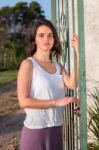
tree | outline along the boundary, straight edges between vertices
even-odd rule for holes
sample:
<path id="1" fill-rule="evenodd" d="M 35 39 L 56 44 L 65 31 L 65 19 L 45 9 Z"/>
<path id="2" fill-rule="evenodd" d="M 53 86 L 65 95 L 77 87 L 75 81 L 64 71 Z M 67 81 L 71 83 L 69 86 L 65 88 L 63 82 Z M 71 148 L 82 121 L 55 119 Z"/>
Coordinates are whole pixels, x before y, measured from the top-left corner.
<path id="1" fill-rule="evenodd" d="M 34 21 L 40 18 L 45 18 L 44 13 L 44 12 L 41 7 L 37 2 L 34 1 L 29 4 L 26 2 L 20 2 L 16 4 L 16 5 L 12 7 L 6 6 L 0 9 L 0 33 L 3 32 L 0 35 L 0 44 L 5 46 L 2 46 L 6 49 L 7 53 L 10 52 L 11 56 L 12 56 L 13 53 L 13 57 L 17 57 L 17 59 L 21 60 L 24 56 L 24 52 L 26 44 L 28 40 L 30 30 L 32 25 L 33 25 Z M 16 59 L 13 61 L 15 62 Z M 19 60 L 18 62 L 20 62 Z M 15 64 L 17 63 L 13 63 Z M 13 47 L 14 46 L 16 47 Z"/>
<path id="2" fill-rule="evenodd" d="M 41 7 L 37 2 L 31 2 L 28 6 L 28 3 L 24 2 L 20 2 L 18 3 L 13 7 L 11 7 L 7 6 L 0 9 L 0 23 L 1 21 L 2 25 L 6 25 L 7 28 L 8 26 L 8 30 L 13 26 L 11 25 L 15 25 L 16 26 L 19 22 L 22 26 L 26 25 L 24 26 L 29 26 L 35 19 L 44 18 L 46 17 L 43 14 L 44 12 Z"/>

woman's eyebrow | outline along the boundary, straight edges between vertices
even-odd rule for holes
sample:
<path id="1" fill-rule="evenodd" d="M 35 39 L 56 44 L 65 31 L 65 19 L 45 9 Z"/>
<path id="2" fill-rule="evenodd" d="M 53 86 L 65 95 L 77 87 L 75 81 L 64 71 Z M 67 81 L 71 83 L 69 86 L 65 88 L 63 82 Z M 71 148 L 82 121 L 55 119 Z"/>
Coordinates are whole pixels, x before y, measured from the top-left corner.
<path id="1" fill-rule="evenodd" d="M 52 32 L 48 34 L 54 34 Z"/>
<path id="2" fill-rule="evenodd" d="M 37 33 L 37 35 L 44 34 L 46 33 L 44 33 L 40 32 L 42 33 Z M 51 33 L 47 33 L 49 34 L 53 34 L 52 31 Z"/>

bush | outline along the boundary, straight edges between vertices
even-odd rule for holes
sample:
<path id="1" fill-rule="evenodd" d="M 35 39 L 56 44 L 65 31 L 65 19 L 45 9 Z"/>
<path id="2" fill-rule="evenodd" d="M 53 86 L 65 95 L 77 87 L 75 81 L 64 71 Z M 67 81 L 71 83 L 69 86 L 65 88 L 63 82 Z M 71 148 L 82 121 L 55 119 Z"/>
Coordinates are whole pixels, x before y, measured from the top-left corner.
<path id="1" fill-rule="evenodd" d="M 91 143 L 89 143 L 88 146 L 88 150 L 99 150 L 99 144 Z"/>
<path id="2" fill-rule="evenodd" d="M 96 142 L 94 143 L 89 143 L 88 146 L 88 150 L 99 150 L 99 89 L 95 88 L 93 92 L 92 94 L 91 92 L 91 96 L 93 100 L 93 105 L 89 107 L 88 111 L 89 113 L 89 122 L 88 127 L 89 129 L 93 134 L 96 140 Z"/>

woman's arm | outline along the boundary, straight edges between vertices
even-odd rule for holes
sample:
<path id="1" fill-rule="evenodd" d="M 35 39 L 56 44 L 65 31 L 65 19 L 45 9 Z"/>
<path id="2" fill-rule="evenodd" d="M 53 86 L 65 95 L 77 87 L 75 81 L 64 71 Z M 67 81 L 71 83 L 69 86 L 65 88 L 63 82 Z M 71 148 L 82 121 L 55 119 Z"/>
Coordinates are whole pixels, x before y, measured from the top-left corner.
<path id="1" fill-rule="evenodd" d="M 46 100 L 37 99 L 30 97 L 30 88 L 32 77 L 33 72 L 33 68 L 31 60 L 24 60 L 21 65 L 18 73 L 17 84 L 17 93 L 20 107 L 23 108 L 39 108 L 37 109 L 53 107 L 59 106 L 58 107 L 67 105 L 69 103 L 73 102 L 77 102 L 78 100 L 72 97 L 67 97 L 63 99 L 55 100 L 57 99 L 49 99 L 51 100 L 45 99 Z"/>
<path id="2" fill-rule="evenodd" d="M 72 47 L 74 47 L 76 55 L 76 59 L 75 62 L 76 60 L 76 65 L 74 69 L 73 67 L 72 73 L 70 75 L 66 72 L 64 67 L 62 65 L 62 71 L 63 79 L 65 84 L 68 88 L 73 90 L 74 89 L 78 86 L 79 80 L 79 59 L 78 44 L 78 37 L 74 32 L 72 39 Z M 76 75 L 75 73 L 76 71 Z M 75 69 L 77 70 L 74 70 Z"/>

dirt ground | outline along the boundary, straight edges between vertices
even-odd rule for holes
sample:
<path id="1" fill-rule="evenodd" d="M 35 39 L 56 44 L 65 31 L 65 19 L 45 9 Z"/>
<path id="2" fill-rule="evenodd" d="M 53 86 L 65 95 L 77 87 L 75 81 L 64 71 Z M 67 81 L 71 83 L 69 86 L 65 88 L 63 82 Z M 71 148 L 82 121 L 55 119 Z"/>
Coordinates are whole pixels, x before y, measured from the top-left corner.
<path id="1" fill-rule="evenodd" d="M 4 86 L 0 86 L 0 150 L 19 150 L 19 145 L 20 133 L 22 128 L 23 122 L 25 115 L 23 111 L 19 107 L 17 98 L 16 93 L 16 83 L 15 81 L 13 82 L 8 84 Z"/>

